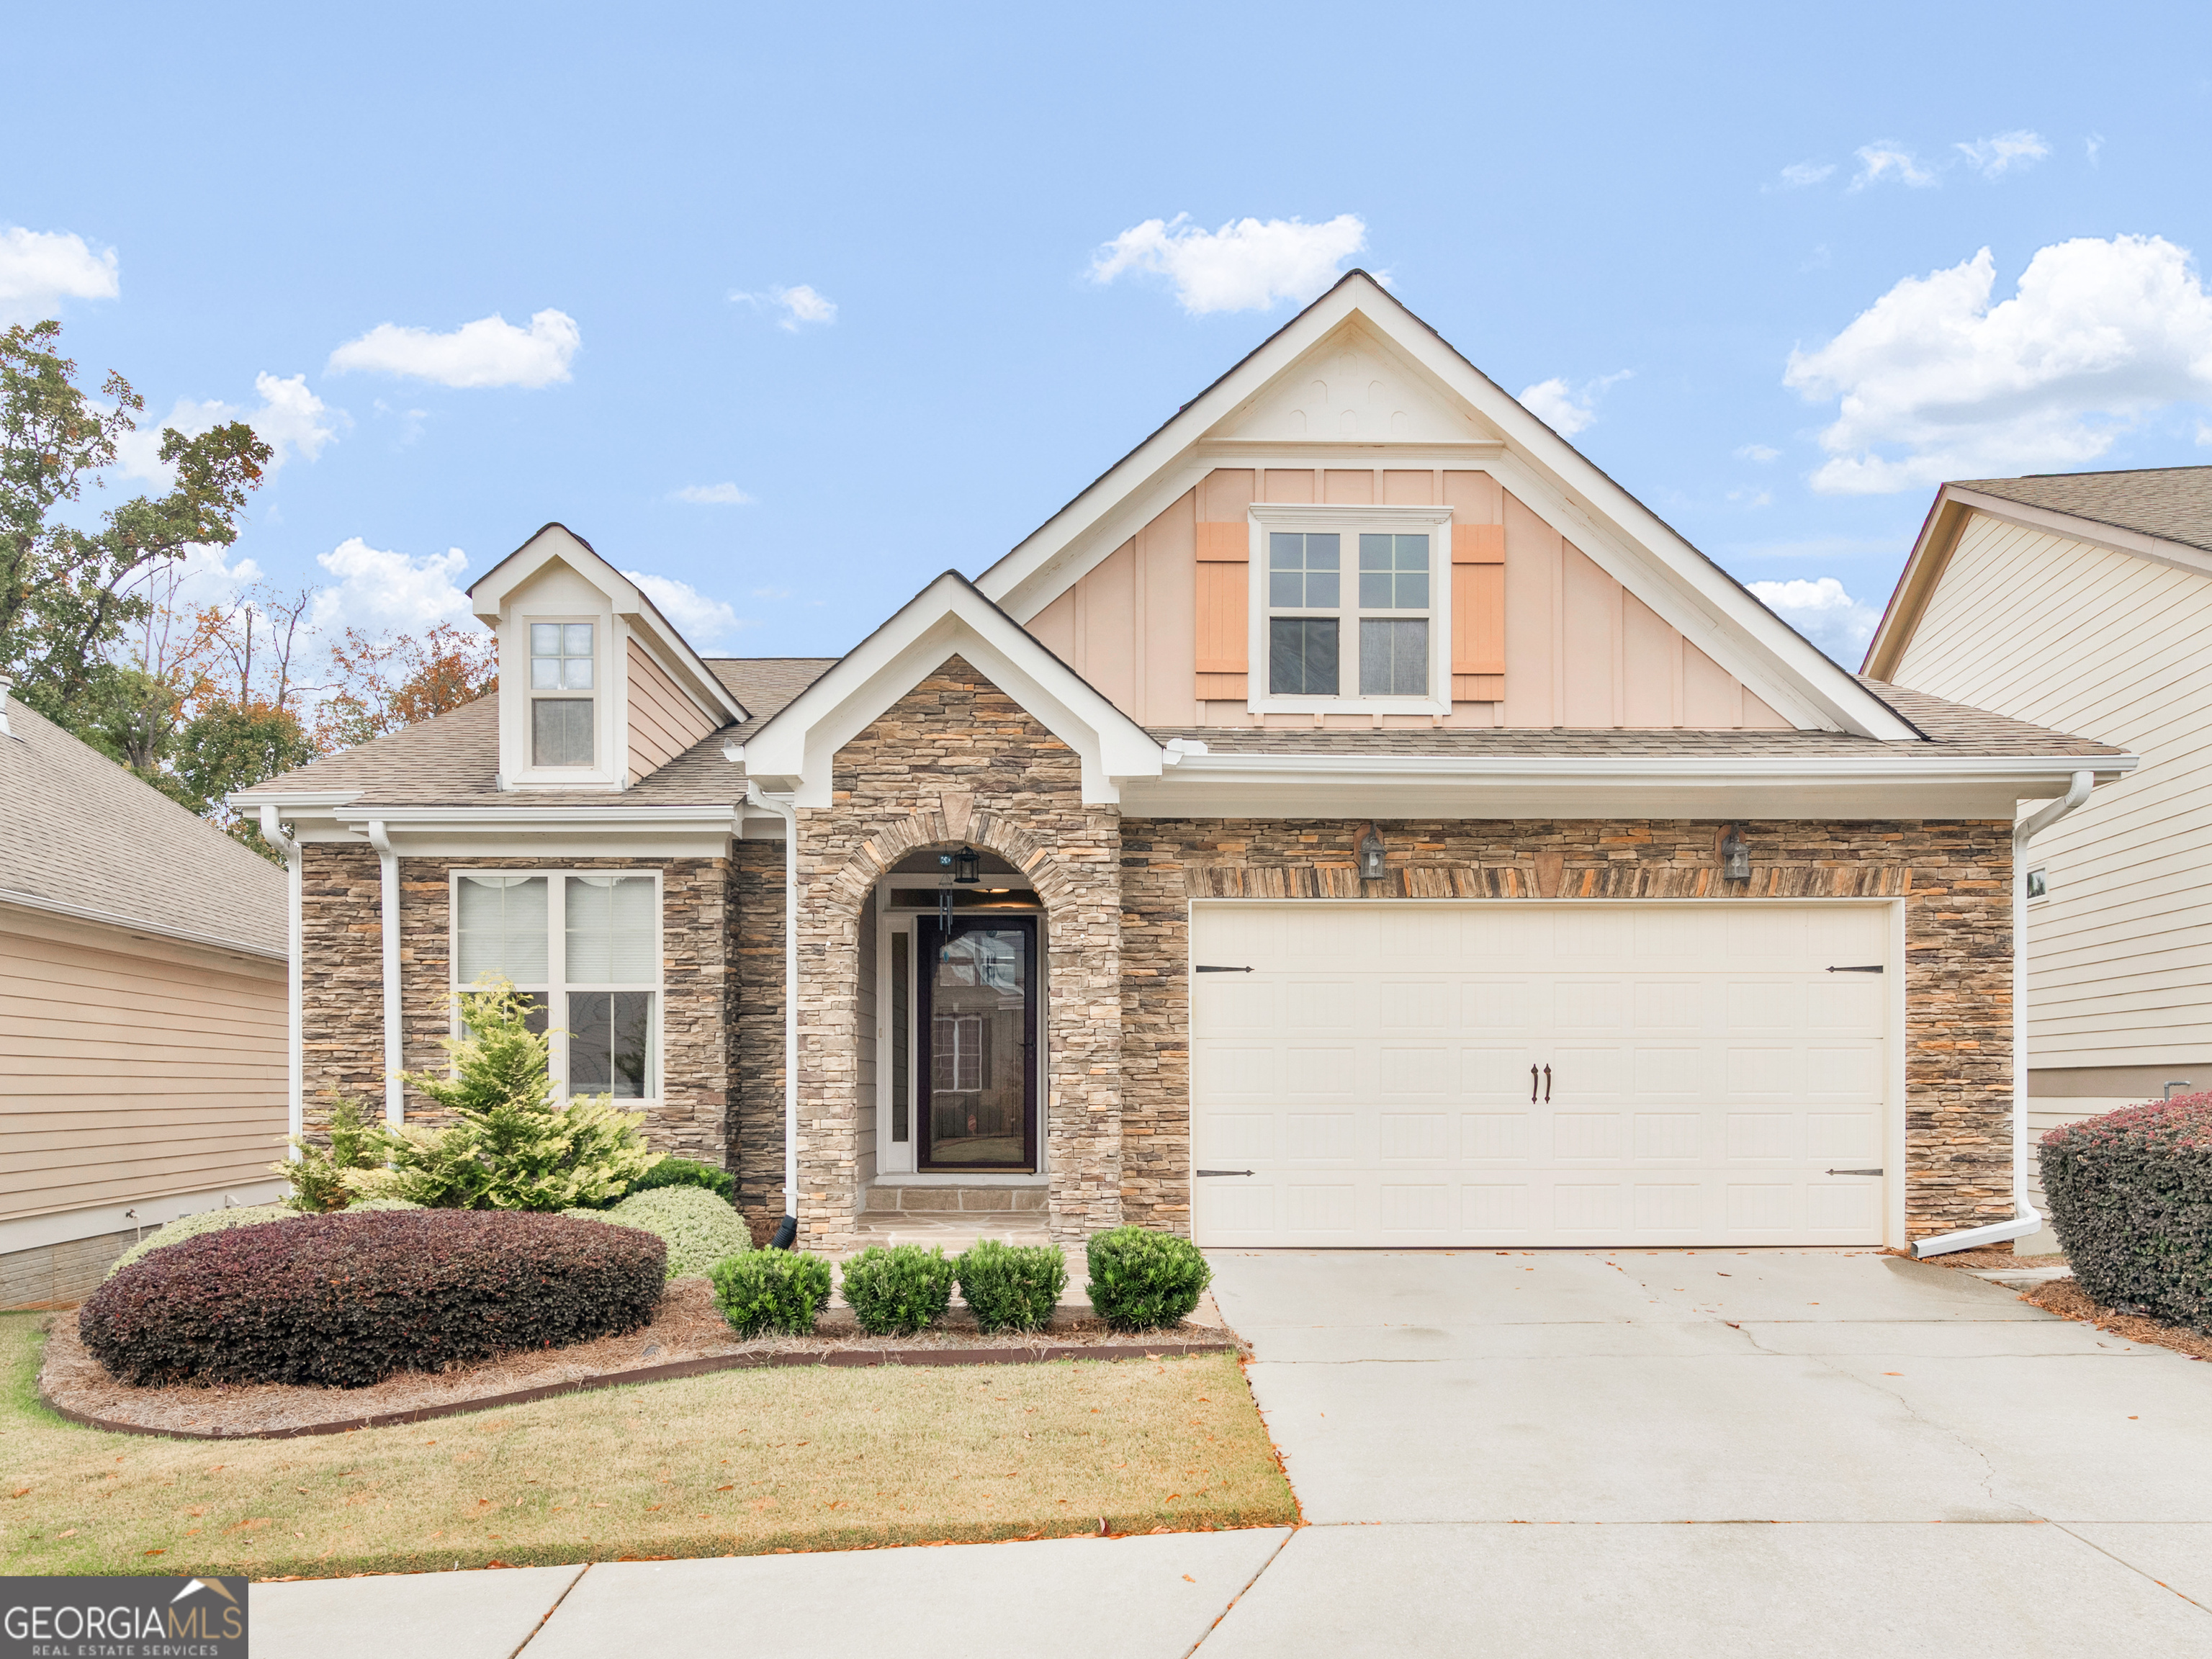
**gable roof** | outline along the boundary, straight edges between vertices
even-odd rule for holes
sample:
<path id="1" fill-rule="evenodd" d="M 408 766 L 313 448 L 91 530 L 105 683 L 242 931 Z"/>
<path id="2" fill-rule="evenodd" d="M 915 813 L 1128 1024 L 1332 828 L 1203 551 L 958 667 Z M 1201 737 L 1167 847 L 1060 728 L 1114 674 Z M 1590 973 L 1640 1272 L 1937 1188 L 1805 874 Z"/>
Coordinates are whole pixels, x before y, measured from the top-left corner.
<path id="1" fill-rule="evenodd" d="M 5 706 L 9 735 L 0 735 L 0 902 L 281 959 L 288 949 L 287 878 L 278 867 L 68 732 L 10 698 Z"/>
<path id="2" fill-rule="evenodd" d="M 1977 514 L 2212 575 L 2212 465 L 1958 481 L 1941 485 L 1868 649 L 1863 672 L 1884 678 L 1895 674 L 1968 522 Z"/>
<path id="3" fill-rule="evenodd" d="M 498 790 L 497 697 L 489 694 L 456 709 L 317 761 L 234 795 L 233 803 L 244 809 L 314 795 L 342 797 L 349 805 L 446 807 L 515 804 L 517 797 Z M 831 665 L 831 659 L 706 659 L 705 664 L 727 693 L 754 712 L 749 720 L 724 726 L 624 791 L 534 791 L 526 799 L 532 807 L 734 804 L 744 795 L 744 775 L 721 758 L 722 747 L 758 726 Z"/>
<path id="4" fill-rule="evenodd" d="M 1118 778 L 1160 775 L 1162 748 L 1135 721 L 1013 620 L 957 571 L 947 571 L 925 587 L 878 629 L 742 740 L 745 774 L 769 789 L 792 792 L 798 806 L 830 805 L 831 770 L 836 751 L 939 666 L 956 655 L 969 661 L 1079 757 L 1085 801 L 1110 802 L 1118 799 Z"/>
<path id="5" fill-rule="evenodd" d="M 1462 464 L 1490 471 L 1525 504 L 1565 533 L 1581 551 L 1793 724 L 1888 739 L 1914 735 L 1892 710 L 1490 379 L 1364 270 L 1354 270 L 1235 365 L 977 580 L 980 590 L 1024 623 L 1217 465 L 1249 465 L 1223 459 L 1241 444 L 1237 431 L 1271 392 L 1348 329 L 1379 347 L 1434 406 L 1455 411 L 1456 426 L 1433 426 L 1422 447 L 1466 456 Z M 1297 443 L 1263 440 L 1269 453 L 1321 452 L 1328 441 Z"/>
<path id="6" fill-rule="evenodd" d="M 563 563 L 609 597 L 615 612 L 644 635 L 686 690 L 709 713 L 726 720 L 748 718 L 748 711 L 734 700 L 678 629 L 669 623 L 644 590 L 598 553 L 592 544 L 556 520 L 546 524 L 471 586 L 468 592 L 476 615 L 489 626 L 496 626 L 508 596 L 552 562 Z"/>

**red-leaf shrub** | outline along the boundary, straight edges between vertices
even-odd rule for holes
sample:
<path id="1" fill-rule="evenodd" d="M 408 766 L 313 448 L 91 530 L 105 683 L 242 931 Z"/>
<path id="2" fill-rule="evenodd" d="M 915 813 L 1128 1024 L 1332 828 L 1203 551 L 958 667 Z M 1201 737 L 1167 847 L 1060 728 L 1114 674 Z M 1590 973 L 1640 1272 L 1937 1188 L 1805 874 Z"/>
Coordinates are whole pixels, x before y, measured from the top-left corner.
<path id="1" fill-rule="evenodd" d="M 2200 1331 L 2212 1332 L 2212 1093 L 2198 1093 L 2113 1111 L 2054 1130 L 2044 1137 L 2039 1157 L 2052 1221 L 2081 1289 L 2100 1303 Z"/>
<path id="2" fill-rule="evenodd" d="M 204 1234 L 155 1251 L 109 1279 L 81 1309 L 78 1327 L 88 1348 L 113 1376 L 133 1384 L 277 1382 L 362 1388 L 399 1371 L 437 1370 L 525 1348 L 560 1346 L 635 1329 L 648 1322 L 663 1293 L 666 1245 L 655 1235 L 596 1220 L 528 1212 L 427 1210 L 302 1217 Z"/>

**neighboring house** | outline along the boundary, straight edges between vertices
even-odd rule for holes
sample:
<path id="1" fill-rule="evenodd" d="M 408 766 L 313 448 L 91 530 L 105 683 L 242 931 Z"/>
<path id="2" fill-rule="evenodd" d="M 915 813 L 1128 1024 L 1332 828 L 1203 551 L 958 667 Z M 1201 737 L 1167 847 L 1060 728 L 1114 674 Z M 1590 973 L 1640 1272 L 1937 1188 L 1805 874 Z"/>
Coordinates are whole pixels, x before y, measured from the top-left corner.
<path id="1" fill-rule="evenodd" d="M 2140 757 L 2141 770 L 2037 839 L 2027 859 L 2029 1127 L 2036 1136 L 2060 1124 L 2183 1089 L 2212 1089 L 2212 466 L 1967 481 L 1942 487 L 1868 655 L 1869 674 L 2045 725 L 2094 733 Z M 2047 1231 L 2028 1248 L 2057 1248 Z"/>
<path id="2" fill-rule="evenodd" d="M 427 1108 L 394 1074 L 439 1063 L 459 988 L 495 974 L 548 1003 L 561 1081 L 641 1110 L 657 1145 L 727 1164 L 757 1223 L 790 1213 L 805 1245 L 845 1249 L 908 1214 L 1036 1212 L 1061 1238 L 1129 1221 L 1224 1245 L 1873 1245 L 2020 1224 L 2012 1030 L 2014 809 L 2126 771 L 2120 750 L 1853 678 L 1796 635 L 1362 273 L 1351 273 L 976 580 L 940 575 L 838 660 L 702 659 L 620 571 L 562 526 L 547 526 L 471 589 L 501 649 L 497 696 L 248 791 L 235 800 L 295 847 L 307 1122 L 335 1088 L 411 1120 Z"/>
<path id="3" fill-rule="evenodd" d="M 0 678 L 0 1307 L 70 1304 L 88 1292 L 138 1234 L 188 1212 L 270 1200 L 283 1190 L 269 1167 L 283 1157 L 288 1117 L 286 886 L 280 869 L 8 696 L 9 682 Z"/>

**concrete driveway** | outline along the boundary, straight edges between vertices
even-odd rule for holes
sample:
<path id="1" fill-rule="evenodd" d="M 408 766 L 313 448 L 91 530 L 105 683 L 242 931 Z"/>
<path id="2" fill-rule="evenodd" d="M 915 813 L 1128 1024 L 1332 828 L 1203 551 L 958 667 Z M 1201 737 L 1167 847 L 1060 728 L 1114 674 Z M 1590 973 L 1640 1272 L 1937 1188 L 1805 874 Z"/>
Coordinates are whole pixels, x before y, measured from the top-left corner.
<path id="1" fill-rule="evenodd" d="M 2012 1659 L 2212 1656 L 2212 1367 L 2053 1318 L 1968 1275 L 1871 1254 L 1784 1253 L 1216 1253 L 1218 1302 L 1257 1351 L 1249 1375 L 1310 1524 L 1290 1529 L 577 1567 L 256 1586 L 257 1656 L 382 1659 L 396 1648 L 428 1659 L 562 1659 L 723 1651 L 959 1659 L 1358 1659 L 1359 1656 L 1501 1655 L 1521 1659 L 1918 1659 L 1954 1651 Z"/>
<path id="2" fill-rule="evenodd" d="M 1218 1253 L 1213 1258 L 1223 1313 L 1256 1347 L 1250 1378 L 1307 1518 L 1202 1645 L 1206 1658 L 1312 1653 L 1698 1656 L 2212 1654 L 2212 1367 L 2051 1317 L 1966 1274 L 1867 1253 Z"/>

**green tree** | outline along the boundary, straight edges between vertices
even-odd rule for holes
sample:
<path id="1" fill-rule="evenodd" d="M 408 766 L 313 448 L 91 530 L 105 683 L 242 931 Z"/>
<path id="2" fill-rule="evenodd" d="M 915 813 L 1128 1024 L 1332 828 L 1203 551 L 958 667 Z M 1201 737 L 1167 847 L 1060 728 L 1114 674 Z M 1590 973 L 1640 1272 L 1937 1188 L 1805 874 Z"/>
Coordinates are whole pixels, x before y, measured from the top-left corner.
<path id="1" fill-rule="evenodd" d="M 192 438 L 165 428 L 159 458 L 174 469 L 175 484 L 165 495 L 137 495 L 102 514 L 96 530 L 69 522 L 64 509 L 117 459 L 119 437 L 134 430 L 144 402 L 121 375 L 112 372 L 100 387 L 105 406 L 88 397 L 76 382 L 76 364 L 57 351 L 61 325 L 51 320 L 0 331 L 0 668 L 13 674 L 23 701 L 66 729 L 112 740 L 118 713 L 131 704 L 109 648 L 152 611 L 145 580 L 194 545 L 224 547 L 234 542 L 246 497 L 262 481 L 274 452 L 243 422 L 228 422 Z"/>

